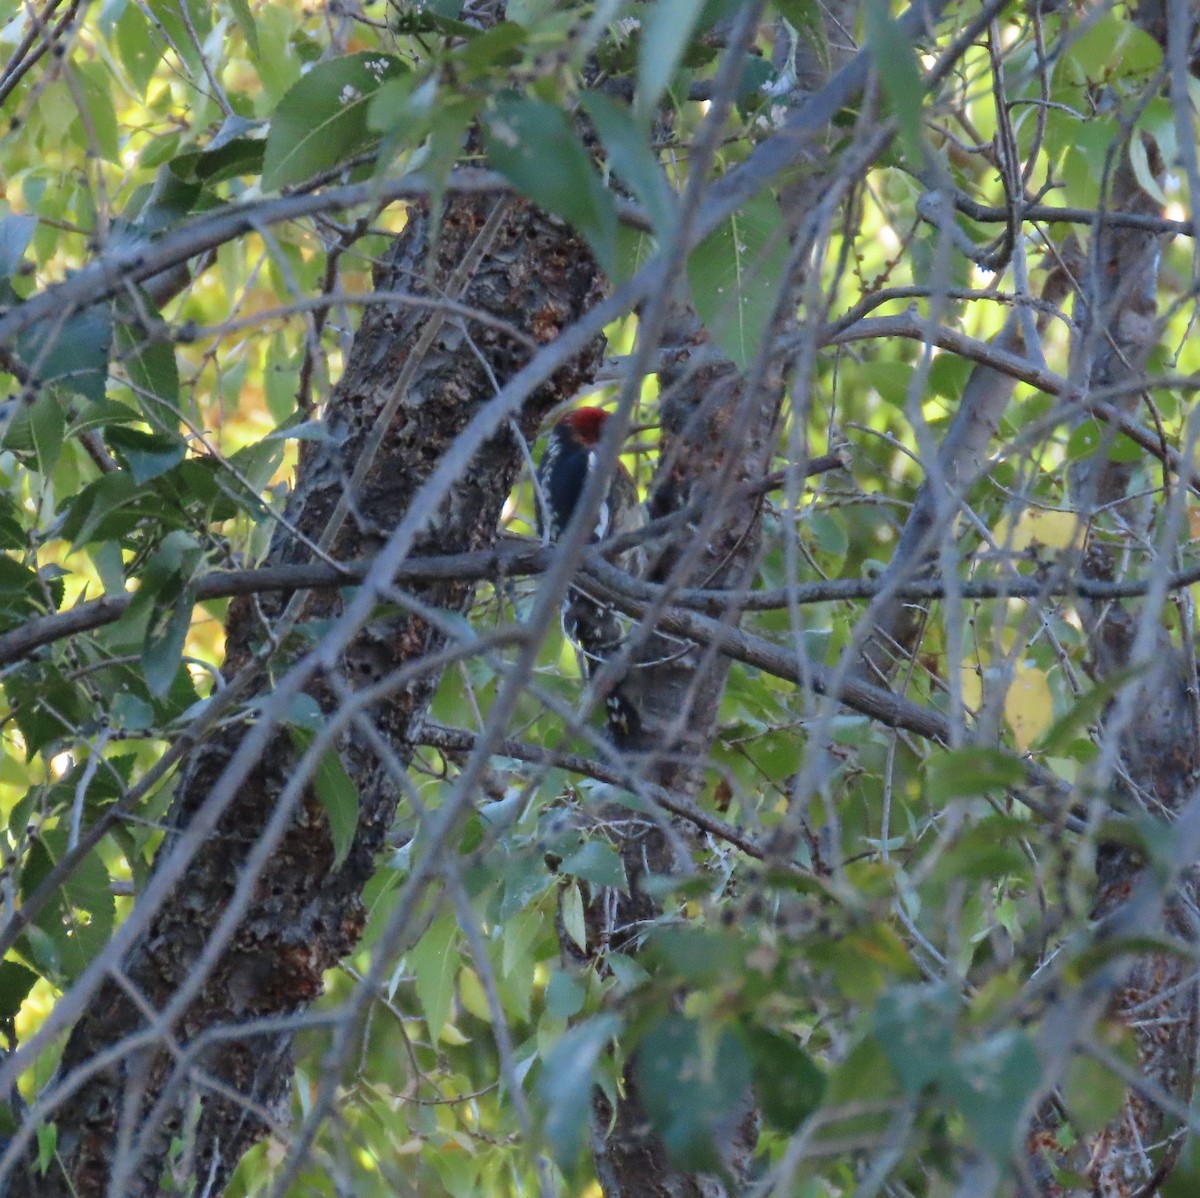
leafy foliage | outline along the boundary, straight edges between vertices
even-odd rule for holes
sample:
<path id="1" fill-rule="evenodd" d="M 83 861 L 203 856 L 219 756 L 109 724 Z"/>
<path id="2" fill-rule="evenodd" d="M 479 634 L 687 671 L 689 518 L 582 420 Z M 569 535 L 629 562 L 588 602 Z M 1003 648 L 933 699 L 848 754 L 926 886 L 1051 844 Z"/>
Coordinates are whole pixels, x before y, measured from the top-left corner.
<path id="1" fill-rule="evenodd" d="M 5 826 L 0 1028 L 22 1057 L 23 1102 L 48 1094 L 62 1039 L 34 1039 L 65 995 L 104 956 L 149 883 L 179 769 L 172 754 L 226 723 L 261 719 L 261 694 L 223 704 L 228 573 L 261 563 L 307 443 L 343 435 L 318 423 L 379 261 L 426 197 L 437 241 L 446 199 L 489 178 L 577 231 L 610 278 L 627 283 L 674 254 L 698 327 L 650 349 L 643 377 L 628 377 L 654 287 L 607 327 L 620 379 L 601 378 L 598 403 L 621 398 L 637 432 L 624 457 L 645 495 L 687 470 L 666 452 L 672 388 L 720 359 L 782 399 L 754 516 L 755 577 L 721 617 L 788 660 L 742 653 L 722 694 L 690 820 L 624 788 L 626 763 L 603 742 L 572 647 L 553 632 L 538 644 L 530 685 L 499 710 L 525 642 L 489 636 L 530 620 L 539 584 L 496 572 L 480 584 L 470 615 L 418 612 L 457 637 L 404 780 L 351 951 L 300 1035 L 290 1107 L 300 1127 L 337 1051 L 338 1103 L 290 1177 L 288 1193 L 453 1195 L 599 1192 L 588 1149 L 598 1112 L 624 1101 L 626 1065 L 671 1167 L 731 1178 L 719 1148 L 731 1112 L 751 1094 L 764 1123 L 750 1170 L 784 1194 L 949 1193 L 986 1160 L 981 1193 L 1003 1193 L 1038 1112 L 1061 1116 L 1054 1166 L 1064 1187 L 1099 1184 L 1070 1150 L 1142 1106 L 1128 1080 L 1147 1055 L 1115 1010 L 1113 959 L 1183 960 L 1195 945 L 1160 909 L 1192 862 L 1171 831 L 1192 780 L 1182 760 L 1168 794 L 1146 782 L 1131 749 L 1193 712 L 1195 688 L 1173 692 L 1155 670 L 1193 654 L 1194 505 L 1195 251 L 1177 225 L 1197 195 L 1191 89 L 1123 6 L 1001 8 L 988 31 L 955 45 L 969 9 L 919 32 L 878 0 L 830 38 L 815 3 L 768 3 L 733 95 L 711 99 L 738 4 L 508 4 L 507 20 L 482 29 L 460 2 L 357 6 L 109 0 L 38 30 L 26 6 L 0 2 L 6 116 L 0 244 L 5 425 L 0 446 L 0 804 Z M 1097 223 L 1061 210 L 1112 210 L 1123 148 L 1164 261 L 1136 323 L 1151 337 L 1144 363 L 1089 390 L 1085 364 L 1122 356 L 1111 328 L 1082 337 L 1092 293 L 1045 299 L 1057 262 L 1096 269 Z M 764 594 L 816 581 L 890 580 L 926 479 L 936 491 L 932 566 L 914 554 L 897 586 L 932 577 L 940 595 L 908 595 L 922 626 L 885 678 L 859 668 L 864 644 L 887 596 Z M 286 725 L 336 875 L 362 832 L 356 770 L 311 700 Z M 840 96 L 809 151 L 725 198 L 820 85 L 797 86 L 797 53 L 823 67 L 846 38 L 865 46 L 878 72 L 863 96 Z M 1011 372 L 1015 345 L 1023 366 L 984 446 L 969 462 L 940 463 L 973 365 Z M 1107 671 L 1086 594 L 1085 546 L 1108 553 L 1137 653 Z M 506 730 L 468 819 L 440 824 L 475 742 L 438 739 L 440 726 L 479 735 L 492 721 Z M 263 630 L 255 662 L 264 692 L 330 632 L 323 617 Z M 1098 925 L 1097 875 L 1116 854 L 1147 864 L 1113 890 L 1152 894 L 1150 926 Z M 265 1195 L 290 1164 L 282 1128 L 241 1162 L 230 1195 Z M 723 481 L 745 447 L 743 412 L 704 429 L 705 474 Z M 629 827 L 673 827 L 678 868 L 648 873 L 625 851 Z M 483 326 L 414 274 L 410 293 L 384 299 L 437 309 L 473 354 Z M 640 894 L 654 901 L 643 923 L 597 948 L 600 912 Z M 39 1169 L 59 1151 L 55 1116 L 38 1109 L 30 1130 Z M 505 510 L 506 532 L 532 534 L 535 497 L 523 481 Z M 1119 492 L 1086 491 L 1079 473 L 1096 463 L 1123 471 Z M 708 178 L 689 161 L 728 99 Z M 923 737 L 887 704 L 903 696 L 945 732 Z M 87 293 L 78 285 L 121 260 L 139 275 Z M 837 449 L 845 464 L 804 481 L 810 459 Z M 1186 1154 L 1168 1192 L 1188 1193 L 1197 1168 Z M 445 882 L 409 901 L 415 877 Z M 179 1143 L 166 1171 L 195 1166 Z M 1006 257 L 987 257 L 1016 220 Z M 890 120 L 899 136 L 863 149 Z M 356 509 L 365 536 L 387 537 Z"/>

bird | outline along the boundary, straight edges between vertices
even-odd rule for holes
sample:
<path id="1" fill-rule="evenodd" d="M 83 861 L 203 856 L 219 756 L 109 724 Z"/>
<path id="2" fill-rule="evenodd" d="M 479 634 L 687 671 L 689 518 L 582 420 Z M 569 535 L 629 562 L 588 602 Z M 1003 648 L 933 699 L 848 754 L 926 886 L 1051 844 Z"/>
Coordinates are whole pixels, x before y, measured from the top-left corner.
<path id="1" fill-rule="evenodd" d="M 571 410 L 555 424 L 536 472 L 537 529 L 545 545 L 556 543 L 567 530 L 589 476 L 599 463 L 597 450 L 610 416 L 603 408 L 585 406 Z M 622 624 L 611 606 L 595 599 L 573 584 L 564 598 L 562 610 L 563 632 L 580 652 L 582 674 L 590 679 L 625 639 Z M 640 503 L 636 483 L 626 467 L 618 460 L 588 539 L 591 544 L 641 528 L 646 522 L 644 506 Z M 635 712 L 622 696 L 619 681 L 605 698 L 610 728 L 630 736 L 635 725 Z M 636 576 L 640 574 L 644 552 L 639 545 L 617 556 L 614 562 Z"/>
<path id="2" fill-rule="evenodd" d="M 558 421 L 550 435 L 546 449 L 537 468 L 537 521 L 539 533 L 546 544 L 556 542 L 566 530 L 590 473 L 597 465 L 597 449 L 610 415 L 604 409 L 586 406 L 572 410 Z M 644 512 L 639 502 L 636 484 L 626 467 L 618 461 L 589 540 L 595 542 L 639 528 L 645 523 Z"/>

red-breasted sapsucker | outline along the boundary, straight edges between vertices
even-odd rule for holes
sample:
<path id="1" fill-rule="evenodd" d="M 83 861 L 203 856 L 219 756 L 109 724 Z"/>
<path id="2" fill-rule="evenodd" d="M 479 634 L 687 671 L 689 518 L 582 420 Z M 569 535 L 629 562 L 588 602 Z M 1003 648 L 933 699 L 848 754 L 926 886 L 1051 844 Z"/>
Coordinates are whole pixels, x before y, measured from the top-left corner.
<path id="1" fill-rule="evenodd" d="M 546 543 L 556 542 L 567 528 L 591 471 L 597 467 L 597 448 L 610 414 L 596 407 L 580 407 L 569 412 L 555 425 L 536 474 L 538 529 Z M 612 607 L 593 598 L 580 587 L 572 585 L 563 602 L 563 626 L 565 634 L 580 650 L 585 675 L 590 677 L 620 646 L 625 631 Z M 646 513 L 638 498 L 636 484 L 626 468 L 618 461 L 588 540 L 595 542 L 643 527 Z M 621 699 L 619 685 L 605 698 L 610 722 L 619 732 L 630 733 L 634 712 Z M 615 563 L 635 575 L 639 574 L 644 552 L 637 546 L 616 558 Z"/>
<path id="2" fill-rule="evenodd" d="M 590 473 L 596 466 L 596 450 L 610 415 L 605 410 L 594 407 L 581 407 L 570 412 L 555 425 L 537 471 L 538 496 L 537 511 L 539 532 L 547 543 L 557 541 L 567 527 Z M 634 481 L 622 463 L 618 462 L 589 540 L 599 541 L 642 526 L 644 518 Z"/>

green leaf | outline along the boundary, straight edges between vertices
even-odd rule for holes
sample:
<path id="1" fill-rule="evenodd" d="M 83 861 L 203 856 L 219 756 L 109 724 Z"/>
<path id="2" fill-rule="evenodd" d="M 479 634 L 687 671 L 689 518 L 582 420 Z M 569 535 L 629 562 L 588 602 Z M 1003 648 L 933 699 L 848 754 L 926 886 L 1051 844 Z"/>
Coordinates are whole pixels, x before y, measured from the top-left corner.
<path id="1" fill-rule="evenodd" d="M 31 568 L 4 555 L 0 555 L 0 595 L 9 596 L 16 594 L 26 594 L 32 597 L 39 595 L 38 575 Z"/>
<path id="2" fill-rule="evenodd" d="M 1098 722 L 1104 710 L 1122 688 L 1143 672 L 1143 667 L 1135 667 L 1103 679 L 1095 686 L 1077 699 L 1066 713 L 1052 724 L 1040 742 L 1039 748 L 1047 754 L 1053 756 L 1061 755 L 1070 747 L 1080 733 L 1085 733 L 1090 725 Z"/>
<path id="3" fill-rule="evenodd" d="M 189 588 L 179 591 L 174 588 L 168 588 L 174 592 L 171 598 L 156 597 L 146 634 L 140 660 L 146 684 L 151 694 L 161 699 L 167 695 L 182 664 L 182 655 L 191 621 L 195 598 Z"/>
<path id="4" fill-rule="evenodd" d="M 21 266 L 24 256 L 37 225 L 37 217 L 30 214 L 14 215 L 10 214 L 0 219 L 0 277 L 7 279 L 17 273 Z"/>
<path id="5" fill-rule="evenodd" d="M 766 194 L 751 200 L 696 247 L 688 259 L 688 272 L 697 312 L 726 354 L 743 370 L 751 364 L 763 339 L 777 301 L 786 256 L 787 242 L 777 204 Z"/>
<path id="6" fill-rule="evenodd" d="M 927 794 L 931 802 L 943 803 L 953 799 L 982 795 L 1019 784 L 1025 777 L 1024 767 L 1018 759 L 999 750 L 978 747 L 947 752 L 931 759 L 927 771 Z"/>
<path id="7" fill-rule="evenodd" d="M 170 164 L 172 173 L 185 180 L 192 179 L 209 186 L 231 179 L 262 173 L 267 142 L 259 138 L 240 137 L 227 142 L 218 149 L 191 152 L 179 155 Z"/>
<path id="8" fill-rule="evenodd" d="M 0 445 L 26 459 L 32 467 L 44 473 L 49 472 L 58 460 L 65 432 L 65 419 L 61 405 L 53 392 L 47 389 L 42 391 L 32 404 L 22 404 L 9 422 Z"/>
<path id="9" fill-rule="evenodd" d="M 601 93 L 588 91 L 581 97 L 580 106 L 592 121 L 607 153 L 610 167 L 641 202 L 650 216 L 653 227 L 660 237 L 667 235 L 675 224 L 676 200 L 665 175 L 649 144 L 647 133 L 635 122 L 629 110 Z"/>
<path id="10" fill-rule="evenodd" d="M 669 926 L 653 929 L 648 938 L 646 948 L 647 959 L 655 964 L 659 973 L 666 972 L 677 976 L 690 986 L 701 987 L 720 984 L 722 980 L 743 973 L 747 946 L 745 941 L 733 931 L 726 929 L 704 929 L 696 927 Z"/>
<path id="11" fill-rule="evenodd" d="M 56 384 L 96 402 L 102 402 L 105 396 L 108 362 L 112 340 L 112 324 L 108 306 L 96 306 L 66 318 L 42 320 L 18 338 L 19 353 L 22 360 L 43 384 Z"/>
<path id="12" fill-rule="evenodd" d="M 109 84 L 111 76 L 107 67 L 95 62 L 77 62 L 72 66 L 76 74 L 85 107 L 78 117 L 78 140 L 87 151 L 113 163 L 118 163 L 120 156 L 120 139 L 118 123 Z"/>
<path id="13" fill-rule="evenodd" d="M 52 942 L 60 975 L 55 981 L 72 980 L 81 974 L 109 941 L 115 919 L 115 902 L 107 869 L 97 852 L 93 850 L 79 862 L 35 920 L 37 926 Z M 23 899 L 32 894 L 67 851 L 67 834 L 64 828 L 44 832 L 33 840 L 21 879 L 21 894 Z"/>
<path id="14" fill-rule="evenodd" d="M 582 1009 L 586 996 L 586 988 L 578 979 L 558 969 L 551 976 L 545 990 L 546 1012 L 551 1018 L 565 1020 L 574 1016 Z"/>
<path id="15" fill-rule="evenodd" d="M 1072 1058 L 1064 1076 L 1062 1086 L 1063 1101 L 1069 1112 L 1072 1125 L 1085 1135 L 1095 1134 L 1120 1112 L 1126 1100 L 1127 1090 L 1125 1082 L 1108 1067 L 1081 1052 L 1077 1052 Z"/>
<path id="16" fill-rule="evenodd" d="M 173 345 L 169 340 L 146 332 L 135 325 L 122 323 L 117 326 L 116 343 L 131 384 L 137 395 L 140 404 L 152 425 L 158 427 L 174 425 L 178 418 L 179 374 Z"/>
<path id="17" fill-rule="evenodd" d="M 969 1125 L 979 1146 L 999 1164 L 1006 1163 L 1017 1149 L 1027 1101 L 1041 1087 L 1042 1073 L 1037 1050 L 1031 1037 L 1020 1029 L 1009 1029 L 962 1050 L 955 1058 L 955 1068 L 943 1083 L 943 1090 Z"/>
<path id="18" fill-rule="evenodd" d="M 827 70 L 830 65 L 830 53 L 820 6 L 817 0 L 775 0 L 775 6 L 781 15 L 803 39 L 815 49 L 821 66 Z"/>
<path id="19" fill-rule="evenodd" d="M 128 4 L 116 25 L 116 42 L 119 55 L 131 82 L 139 94 L 144 96 L 165 49 L 165 43 L 152 35 L 150 25 L 137 4 Z"/>
<path id="20" fill-rule="evenodd" d="M 592 1096 L 597 1061 L 608 1044 L 621 1030 L 621 1021 L 615 1014 L 605 1014 L 581 1023 L 567 1031 L 547 1054 L 538 1077 L 537 1092 L 544 1109 L 543 1131 L 550 1150 L 559 1166 L 568 1172 L 578 1158 L 591 1122 Z"/>
<path id="21" fill-rule="evenodd" d="M 705 5 L 705 0 L 657 0 L 643 20 L 638 59 L 635 111 L 640 118 L 648 122 L 656 111 L 661 97 L 674 78 Z"/>
<path id="22" fill-rule="evenodd" d="M 919 1094 L 926 1086 L 942 1077 L 949 1066 L 953 1045 L 953 1028 L 961 1004 L 950 987 L 939 985 L 909 986 L 893 986 L 880 996 L 873 1017 L 873 1031 L 899 1081 L 910 1094 Z"/>
<path id="23" fill-rule="evenodd" d="M 176 225 L 193 210 L 201 195 L 201 184 L 194 179 L 183 177 L 175 168 L 176 159 L 156 172 L 154 183 L 148 188 L 142 188 L 130 202 L 128 212 L 137 214 L 134 227 L 122 229 L 122 234 L 132 242 L 140 240 L 147 243 L 150 236 Z M 158 310 L 147 294 L 141 290 L 137 305 L 121 300 L 122 314 L 126 320 L 135 320 L 143 310 L 158 316 Z"/>
<path id="24" fill-rule="evenodd" d="M 76 687 L 66 681 L 55 667 L 34 665 L 5 677 L 5 688 L 9 702 L 14 708 L 13 717 L 25 743 L 26 760 L 30 760 L 45 747 L 54 743 L 64 736 L 73 734 L 88 712 Z"/>
<path id="25" fill-rule="evenodd" d="M 752 1079 L 746 1052 L 739 1039 L 727 1030 L 709 1027 L 701 1029 L 691 1020 L 671 1013 L 656 1020 L 638 1047 L 635 1072 L 647 1115 L 676 1163 L 688 1169 L 712 1169 L 720 1165 L 716 1130 L 745 1098 Z"/>
<path id="26" fill-rule="evenodd" d="M 56 1152 L 57 1140 L 57 1127 L 54 1122 L 38 1124 L 36 1134 L 38 1147 L 37 1160 L 37 1170 L 44 1176 Z"/>
<path id="27" fill-rule="evenodd" d="M 600 886 L 612 887 L 628 894 L 628 881 L 623 863 L 619 855 L 611 845 L 599 839 L 590 839 L 580 849 L 563 860 L 559 868 L 560 872 Z"/>
<path id="28" fill-rule="evenodd" d="M 0 492 L 0 550 L 23 549 L 27 546 L 27 539 L 21 510 L 10 494 Z"/>
<path id="29" fill-rule="evenodd" d="M 792 1133 L 819 1107 L 826 1088 L 825 1076 L 810 1056 L 793 1038 L 764 1028 L 746 1025 L 741 1032 L 748 1051 L 754 1076 L 756 1096 L 765 1118 L 778 1130 L 785 1133 Z"/>
<path id="30" fill-rule="evenodd" d="M 489 161 L 532 201 L 567 220 L 586 239 L 604 271 L 611 273 L 615 263 L 617 221 L 614 201 L 602 183 L 588 155 L 559 106 L 524 98 L 504 97 L 486 117 L 484 140 Z"/>
<path id="31" fill-rule="evenodd" d="M 262 187 L 267 191 L 304 180 L 345 160 L 376 139 L 366 123 L 370 100 L 383 82 L 406 73 L 409 68 L 397 57 L 370 51 L 318 63 L 288 90 L 271 118 L 263 164 Z"/>
<path id="32" fill-rule="evenodd" d="M 335 747 L 330 746 L 322 754 L 312 777 L 313 790 L 327 817 L 335 856 L 331 868 L 336 870 L 342 865 L 353 843 L 358 824 L 360 801 L 356 785 L 346 770 Z M 289 726 L 289 733 L 298 752 L 303 752 L 312 741 L 314 735 L 306 729 Z M 439 1025 L 431 1030 L 435 1036 L 441 1030 Z"/>
<path id="33" fill-rule="evenodd" d="M 133 504 L 142 493 L 131 474 L 125 471 L 108 473 L 89 485 L 66 502 L 61 531 L 64 538 L 78 546 L 93 539 L 104 540 L 121 535 L 136 523 L 138 516 Z"/>
<path id="34" fill-rule="evenodd" d="M 453 947 L 458 934 L 457 924 L 452 914 L 448 913 L 437 918 L 417 944 L 407 955 L 407 963 L 414 975 L 417 994 L 426 1018 L 431 1039 L 436 1042 L 448 1019 L 459 958 Z"/>
<path id="35" fill-rule="evenodd" d="M 1162 50 L 1152 37 L 1133 23 L 1111 11 L 1097 13 L 1098 19 L 1089 22 L 1082 34 L 1069 45 L 1065 55 L 1071 63 L 1080 67 L 1089 79 L 1099 82 L 1115 72 L 1123 76 L 1143 74 L 1156 70 L 1162 63 Z"/>
<path id="36" fill-rule="evenodd" d="M 257 26 L 247 0 L 230 0 L 232 10 L 238 25 L 242 32 L 252 56 L 256 60 L 261 57 Z"/>
<path id="37" fill-rule="evenodd" d="M 24 1000 L 39 979 L 39 975 L 18 962 L 11 960 L 2 960 L 0 964 L 0 1023 L 7 1023 L 16 1017 Z"/>
<path id="38" fill-rule="evenodd" d="M 560 913 L 564 929 L 581 951 L 587 952 L 587 938 L 582 895 L 578 885 L 573 882 L 562 887 L 560 902 Z"/>
<path id="39" fill-rule="evenodd" d="M 923 165 L 922 113 L 924 100 L 924 89 L 912 42 L 892 17 L 886 0 L 868 0 L 865 9 L 866 40 L 885 95 L 899 124 L 901 137 L 912 168 L 916 169 Z"/>
<path id="40" fill-rule="evenodd" d="M 137 429 L 113 425 L 108 431 L 106 439 L 128 468 L 134 479 L 139 485 L 167 472 L 183 460 L 186 452 L 184 444 L 178 438 L 158 433 L 150 433 Z"/>

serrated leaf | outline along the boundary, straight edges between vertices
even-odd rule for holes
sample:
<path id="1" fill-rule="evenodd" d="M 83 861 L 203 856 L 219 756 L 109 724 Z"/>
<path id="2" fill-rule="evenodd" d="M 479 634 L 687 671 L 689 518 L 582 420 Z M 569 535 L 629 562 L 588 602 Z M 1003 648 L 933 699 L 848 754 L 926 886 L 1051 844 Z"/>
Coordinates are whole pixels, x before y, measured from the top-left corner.
<path id="1" fill-rule="evenodd" d="M 179 374 L 173 345 L 169 340 L 147 334 L 133 325 L 121 324 L 117 330 L 117 345 L 130 381 L 150 421 L 156 426 L 170 425 L 175 422 L 178 412 L 179 388 Z"/>
<path id="2" fill-rule="evenodd" d="M 26 760 L 30 760 L 47 746 L 57 742 L 61 737 L 74 734 L 88 710 L 75 686 L 65 680 L 57 669 L 47 666 L 8 675 L 5 681 L 5 688 L 9 704 L 14 707 L 13 717 L 25 743 Z"/>
<path id="3" fill-rule="evenodd" d="M 164 434 L 147 432 L 137 429 L 113 425 L 108 431 L 106 440 L 127 466 L 135 481 L 139 485 L 167 472 L 183 460 L 186 452 L 184 444 L 179 439 Z"/>
<path id="4" fill-rule="evenodd" d="M 156 599 L 144 642 L 140 661 L 147 687 L 153 696 L 162 699 L 168 694 L 182 663 L 183 650 L 191 623 L 194 598 L 190 590 L 186 588 L 171 599 L 164 601 Z"/>
<path id="5" fill-rule="evenodd" d="M 16 1017 L 24 1000 L 39 979 L 39 975 L 18 962 L 11 960 L 2 960 L 0 964 L 0 1021 L 6 1024 Z"/>
<path id="6" fill-rule="evenodd" d="M 260 138 L 238 137 L 216 149 L 182 154 L 172 160 L 170 166 L 173 173 L 184 180 L 193 179 L 210 186 L 214 184 L 243 176 L 258 174 L 263 170 L 266 142 Z"/>
<path id="7" fill-rule="evenodd" d="M 111 316 L 107 306 L 95 306 L 63 319 L 49 319 L 39 322 L 18 338 L 20 357 L 40 381 L 46 384 L 56 384 L 96 402 L 104 401 L 112 336 Z"/>
<path id="8" fill-rule="evenodd" d="M 587 942 L 583 903 L 580 888 L 576 883 L 572 882 L 563 887 L 560 898 L 560 913 L 564 929 L 581 951 L 587 952 Z"/>
<path id="9" fill-rule="evenodd" d="M 594 125 L 607 153 L 609 166 L 645 207 L 656 233 L 661 237 L 667 235 L 675 223 L 676 204 L 675 197 L 664 173 L 649 144 L 648 133 L 635 122 L 630 111 L 601 93 L 589 92 L 581 96 L 580 105 Z"/>
<path id="10" fill-rule="evenodd" d="M 671 1013 L 656 1020 L 639 1045 L 635 1064 L 639 1090 L 649 1119 L 676 1163 L 687 1169 L 711 1169 L 720 1165 L 717 1130 L 734 1108 L 744 1101 L 752 1078 L 746 1052 L 740 1040 L 726 1029 L 700 1028 L 693 1021 Z"/>
<path id="11" fill-rule="evenodd" d="M 628 882 L 624 865 L 619 855 L 612 846 L 599 839 L 591 839 L 584 843 L 579 850 L 563 860 L 559 867 L 560 872 L 600 886 L 615 888 L 628 893 Z"/>
<path id="12" fill-rule="evenodd" d="M 927 794 L 931 802 L 943 803 L 953 799 L 981 795 L 1018 784 L 1024 779 L 1025 771 L 1019 760 L 998 750 L 979 747 L 951 751 L 940 755 L 930 761 L 927 772 Z"/>
<path id="13" fill-rule="evenodd" d="M 905 150 L 914 169 L 921 165 L 924 157 L 922 131 L 924 89 L 912 42 L 891 15 L 886 0 L 868 0 L 864 10 L 867 41 L 884 93 L 897 120 Z"/>
<path id="14" fill-rule="evenodd" d="M 107 945 L 115 920 L 115 902 L 107 869 L 97 852 L 92 851 L 78 863 L 57 891 L 53 900 L 45 906 L 36 918 L 36 924 L 54 944 L 54 968 L 62 974 L 57 980 L 72 980 L 84 971 L 98 953 Z M 45 831 L 32 841 L 21 879 L 21 892 L 23 899 L 33 893 L 67 850 L 67 833 L 64 828 Z"/>
<path id="15" fill-rule="evenodd" d="M 1007 1163 L 1016 1149 L 1027 1100 L 1040 1088 L 1042 1072 L 1037 1050 L 1030 1036 L 1021 1029 L 1009 1029 L 963 1049 L 955 1057 L 954 1068 L 941 1084 L 946 1096 L 963 1116 L 980 1147 L 999 1164 Z"/>
<path id="16" fill-rule="evenodd" d="M 782 280 L 786 242 L 777 203 L 769 196 L 760 196 L 748 202 L 694 249 L 688 260 L 688 272 L 697 313 L 727 355 L 743 370 L 751 364 L 766 333 Z"/>
<path id="17" fill-rule="evenodd" d="M 641 119 L 649 121 L 657 109 L 661 96 L 674 78 L 705 5 L 705 0 L 657 0 L 642 21 L 642 34 L 638 56 L 635 110 Z"/>
<path id="18" fill-rule="evenodd" d="M 754 1075 L 756 1097 L 766 1119 L 780 1132 L 791 1133 L 819 1107 L 826 1087 L 825 1076 L 809 1055 L 793 1038 L 761 1027 L 745 1026 L 742 1032 L 748 1051 Z"/>
<path id="19" fill-rule="evenodd" d="M 537 1081 L 537 1092 L 545 1111 L 543 1129 L 548 1146 L 561 1168 L 568 1172 L 578 1158 L 591 1122 L 592 1096 L 597 1061 L 607 1045 L 621 1030 L 621 1022 L 616 1015 L 606 1014 L 584 1022 L 568 1030 L 547 1054 Z"/>
<path id="20" fill-rule="evenodd" d="M 288 90 L 271 117 L 264 156 L 262 182 L 265 191 L 301 181 L 344 160 L 376 139 L 366 123 L 371 99 L 382 83 L 406 73 L 408 68 L 400 58 L 377 52 L 364 52 L 317 64 Z"/>
<path id="21" fill-rule="evenodd" d="M 11 496 L 5 493 L 0 493 L 0 550 L 23 549 L 27 546 L 27 538 L 21 510 Z"/>
<path id="22" fill-rule="evenodd" d="M 588 155 L 559 106 L 525 98 L 505 97 L 498 101 L 485 120 L 485 144 L 489 161 L 532 201 L 568 221 L 586 239 L 602 268 L 610 274 L 614 266 L 617 226 L 615 204 L 600 179 Z"/>
<path id="23" fill-rule="evenodd" d="M 0 218 L 0 277 L 8 278 L 17 273 L 37 225 L 37 217 L 30 214 L 10 215 Z"/>
<path id="24" fill-rule="evenodd" d="M 257 26 L 247 0 L 231 0 L 231 7 L 238 25 L 242 32 L 248 47 L 253 58 L 257 59 L 261 57 Z"/>
<path id="25" fill-rule="evenodd" d="M 152 36 L 149 23 L 140 8 L 135 4 L 128 4 L 116 25 L 116 45 L 125 70 L 139 95 L 144 95 L 166 48 L 162 39 Z"/>
<path id="26" fill-rule="evenodd" d="M 39 394 L 32 404 L 21 404 L 9 422 L 0 445 L 29 460 L 31 465 L 46 474 L 58 460 L 65 432 L 65 419 L 61 405 L 52 391 L 46 389 Z"/>
<path id="27" fill-rule="evenodd" d="M 405 958 L 414 976 L 417 995 L 423 1009 L 432 1039 L 436 1041 L 448 1019 L 459 958 L 453 947 L 459 931 L 453 914 L 447 913 L 438 917 Z"/>
<path id="28" fill-rule="evenodd" d="M 949 987 L 941 985 L 892 986 L 879 997 L 872 1021 L 873 1031 L 900 1083 L 909 1094 L 917 1095 L 929 1084 L 942 1078 L 949 1066 L 953 1045 L 954 1019 L 960 1008 L 959 1000 Z"/>

